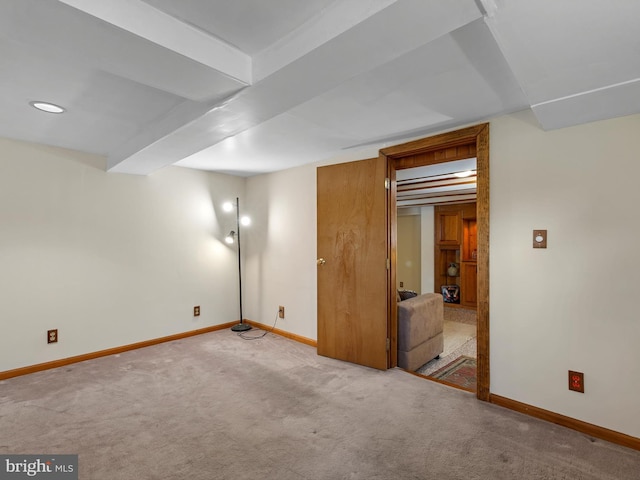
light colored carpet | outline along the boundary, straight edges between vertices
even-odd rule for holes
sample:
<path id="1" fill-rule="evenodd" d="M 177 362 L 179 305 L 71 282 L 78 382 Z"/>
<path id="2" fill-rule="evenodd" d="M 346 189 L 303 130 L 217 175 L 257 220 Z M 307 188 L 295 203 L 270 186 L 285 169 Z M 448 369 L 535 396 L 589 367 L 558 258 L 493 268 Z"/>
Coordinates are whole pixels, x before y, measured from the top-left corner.
<path id="1" fill-rule="evenodd" d="M 79 453 L 79 478 L 92 480 L 171 479 L 207 480 L 226 479 L 275 479 L 279 480 L 358 479 L 616 480 L 637 479 L 640 468 L 640 453 L 477 400 L 472 394 L 429 381 L 398 369 L 378 371 L 318 356 L 314 348 L 270 334 L 261 340 L 245 341 L 229 331 L 220 331 L 0 382 L 0 453 Z"/>

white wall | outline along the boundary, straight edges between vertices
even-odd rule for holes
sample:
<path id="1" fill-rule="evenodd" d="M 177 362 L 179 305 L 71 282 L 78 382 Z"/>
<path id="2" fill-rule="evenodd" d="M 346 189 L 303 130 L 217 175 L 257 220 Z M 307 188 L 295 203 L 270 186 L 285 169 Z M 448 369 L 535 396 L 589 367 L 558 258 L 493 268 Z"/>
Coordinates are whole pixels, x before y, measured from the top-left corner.
<path id="1" fill-rule="evenodd" d="M 400 213 L 397 218 L 397 288 L 402 289 L 411 290 L 421 294 L 421 215 L 417 214 L 402 215 Z M 403 282 L 403 287 L 400 287 L 400 282 Z"/>
<path id="2" fill-rule="evenodd" d="M 547 132 L 540 129 L 529 111 L 503 117 L 491 122 L 490 289 L 491 392 L 640 438 L 640 418 L 637 414 L 640 401 L 640 323 L 637 298 L 640 281 L 639 217 L 640 191 L 637 184 L 640 177 L 640 115 L 632 116 Z M 570 392 L 567 388 L 569 369 L 585 372 L 585 394 Z M 547 250 L 532 248 L 532 229 L 549 229 Z"/>
<path id="3" fill-rule="evenodd" d="M 398 212 L 397 223 L 397 276 L 398 288 L 403 288 L 421 293 L 434 293 L 435 243 L 434 233 L 435 225 L 434 215 L 435 210 L 433 206 L 419 207 Z M 404 281 L 404 287 L 399 286 L 400 281 Z"/>
<path id="4" fill-rule="evenodd" d="M 316 339 L 316 164 L 245 179 L 169 167 L 147 178 L 104 173 L 104 158 L 0 139 L 0 325 L 0 371 L 231 321 L 237 318 L 237 256 L 221 239 L 235 223 L 217 208 L 224 199 L 240 196 L 243 212 L 252 215 L 255 224 L 243 232 L 245 317 L 267 324 L 274 320 L 278 305 L 286 306 L 286 316 L 276 327 L 309 338 Z M 543 133 L 530 112 L 521 112 L 491 121 L 491 392 L 640 438 L 640 428 L 637 406 L 640 402 L 640 326 L 635 295 L 640 282 L 640 264 L 637 179 L 640 174 L 640 115 L 631 116 Z M 585 372 L 585 394 L 567 391 L 567 370 Z M 549 229 L 549 249 L 531 249 L 532 229 Z M 46 329 L 59 328 L 61 341 L 53 346 L 45 344 Z M 334 163 L 371 156 L 352 154 L 324 163 Z M 202 305 L 202 316 L 194 320 L 191 307 Z"/>
<path id="5" fill-rule="evenodd" d="M 272 174 L 247 178 L 247 213 L 256 219 L 243 238 L 243 248 L 248 282 L 243 289 L 246 300 L 246 318 L 268 325 L 274 325 L 279 304 L 285 307 L 285 318 L 277 320 L 276 328 L 310 339 L 317 339 L 316 318 L 317 307 L 316 294 L 317 279 L 316 274 L 316 166 L 305 166 Z"/>
<path id="6" fill-rule="evenodd" d="M 434 292 L 435 249 L 435 237 L 434 233 L 435 227 L 435 219 L 434 214 L 435 210 L 433 206 L 421 207 L 421 260 L 421 293 L 430 293 Z"/>
<path id="7" fill-rule="evenodd" d="M 223 217 L 219 207 L 223 199 L 243 195 L 245 179 L 171 167 L 146 178 L 105 173 L 105 158 L 60 149 L 0 139 L 0 325 L 0 371 L 8 370 L 232 321 L 239 318 L 237 302 L 228 300 L 237 298 L 237 255 L 221 239 L 235 223 L 235 217 Z M 60 340 L 57 344 L 46 345 L 46 330 L 58 328 Z M 201 317 L 193 318 L 194 305 L 201 305 Z"/>
<path id="8" fill-rule="evenodd" d="M 637 211 L 640 201 L 638 153 L 640 149 L 640 115 L 547 132 L 542 131 L 529 111 L 491 120 L 491 300 L 491 389 L 493 393 L 640 438 L 640 417 L 636 416 L 640 397 L 640 327 L 635 296 L 640 283 L 640 251 L 636 243 L 640 230 Z M 248 198 L 264 211 L 264 234 L 253 245 L 250 276 L 255 275 L 249 317 L 255 313 L 265 324 L 279 304 L 293 305 L 293 317 L 277 325 L 282 329 L 316 339 L 315 252 L 315 165 L 252 178 L 248 182 Z M 570 392 L 567 388 L 568 369 L 585 372 L 586 394 Z M 532 250 L 532 229 L 549 229 L 549 249 Z"/>

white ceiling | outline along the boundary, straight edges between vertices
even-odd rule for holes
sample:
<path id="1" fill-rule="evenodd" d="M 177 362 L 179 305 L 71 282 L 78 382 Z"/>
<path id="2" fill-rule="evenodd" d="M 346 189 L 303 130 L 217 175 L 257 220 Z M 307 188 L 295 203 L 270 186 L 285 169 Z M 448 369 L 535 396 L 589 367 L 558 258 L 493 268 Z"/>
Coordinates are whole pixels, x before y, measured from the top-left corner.
<path id="1" fill-rule="evenodd" d="M 414 214 L 420 214 L 420 210 L 415 210 L 416 207 L 451 204 L 467 203 L 476 201 L 477 191 L 477 158 L 470 158 L 420 167 L 398 170 L 396 174 L 397 188 L 396 200 L 399 213 L 410 211 Z"/>
<path id="2" fill-rule="evenodd" d="M 46 0 L 3 0 L 0 6 L 0 136 L 59 146 L 108 156 L 108 171 L 146 175 L 170 164 L 247 176 L 327 159 L 362 146 L 384 146 L 531 107 L 544 130 L 640 112 L 640 0 L 318 0 Z M 33 100 L 51 101 L 68 109 L 61 115 L 40 113 L 28 105 Z"/>

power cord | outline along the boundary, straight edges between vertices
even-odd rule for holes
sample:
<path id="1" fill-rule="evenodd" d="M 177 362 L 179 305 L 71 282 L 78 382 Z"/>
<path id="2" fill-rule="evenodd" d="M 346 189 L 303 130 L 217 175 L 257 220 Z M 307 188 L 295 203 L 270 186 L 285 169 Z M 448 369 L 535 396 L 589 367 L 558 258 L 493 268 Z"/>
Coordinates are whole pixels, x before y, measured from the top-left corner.
<path id="1" fill-rule="evenodd" d="M 267 335 L 269 333 L 273 332 L 277 323 L 279 311 L 276 314 L 274 323 L 270 330 L 265 330 L 261 335 L 255 336 L 248 336 L 246 332 L 238 332 L 238 336 L 245 340 L 253 340 L 260 339 Z"/>

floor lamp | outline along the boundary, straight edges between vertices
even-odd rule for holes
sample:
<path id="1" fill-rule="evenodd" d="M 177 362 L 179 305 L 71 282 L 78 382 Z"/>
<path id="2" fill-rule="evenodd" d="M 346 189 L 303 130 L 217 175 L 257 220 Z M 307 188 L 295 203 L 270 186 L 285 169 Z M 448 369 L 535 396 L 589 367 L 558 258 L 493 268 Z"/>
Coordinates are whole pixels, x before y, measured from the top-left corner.
<path id="1" fill-rule="evenodd" d="M 236 211 L 236 231 L 232 230 L 225 239 L 226 243 L 231 244 L 237 239 L 238 269 L 239 291 L 239 302 L 240 322 L 232 327 L 231 330 L 235 332 L 242 332 L 250 330 L 252 327 L 244 322 L 242 304 L 242 281 L 241 258 L 240 226 L 241 224 L 239 202 L 239 198 L 237 196 L 235 205 Z M 233 207 L 232 203 L 227 203 L 224 208 L 226 211 L 230 211 Z M 242 222 L 243 225 L 247 225 L 249 221 L 247 217 L 243 217 Z"/>

